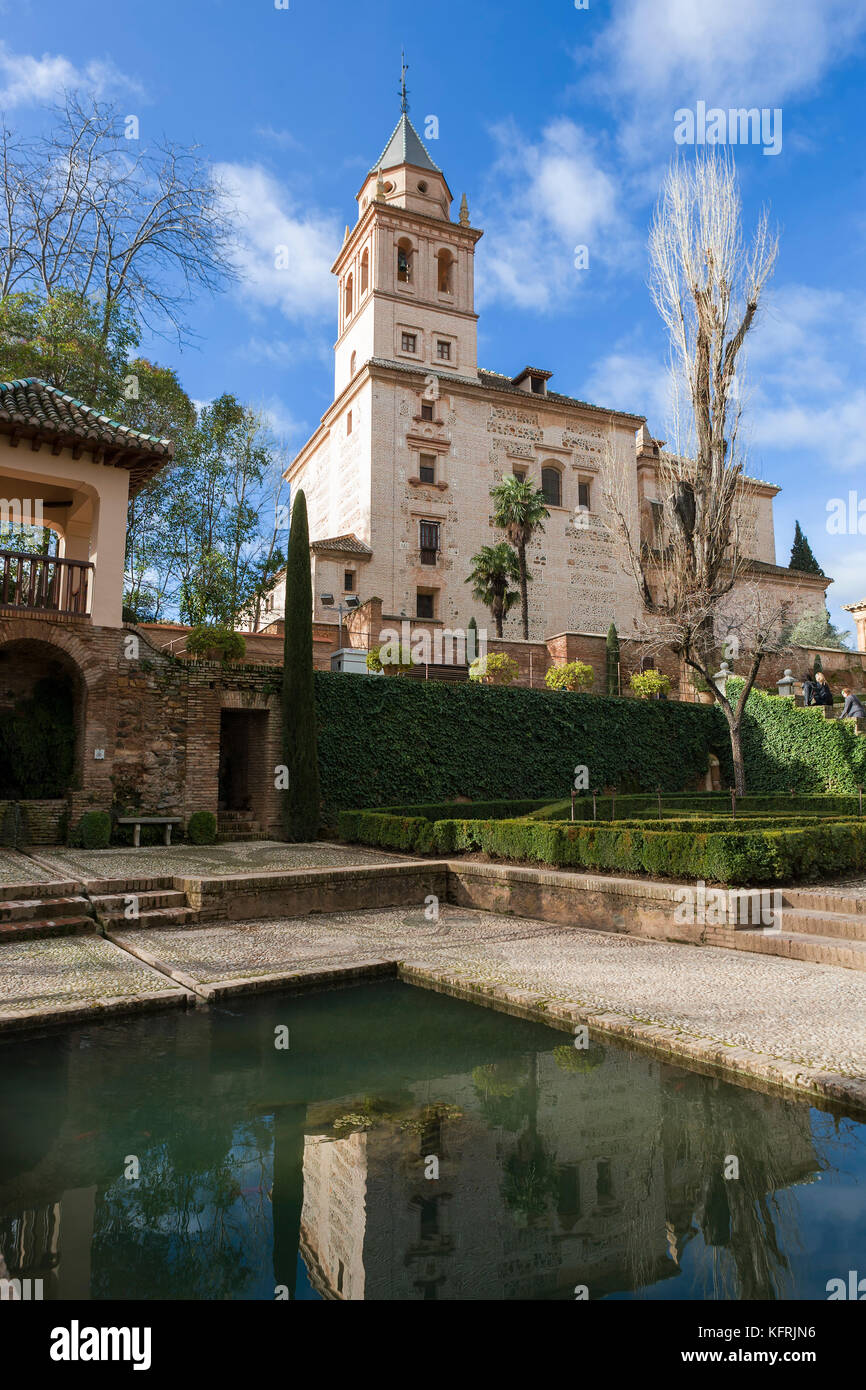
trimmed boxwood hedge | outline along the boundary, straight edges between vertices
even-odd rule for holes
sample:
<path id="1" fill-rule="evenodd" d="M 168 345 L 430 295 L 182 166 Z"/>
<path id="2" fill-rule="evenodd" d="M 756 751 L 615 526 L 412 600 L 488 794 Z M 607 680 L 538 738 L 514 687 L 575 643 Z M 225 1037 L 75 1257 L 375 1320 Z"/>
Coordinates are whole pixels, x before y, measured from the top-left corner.
<path id="1" fill-rule="evenodd" d="M 824 820 L 829 816 L 845 817 L 859 814 L 859 798 L 855 795 L 786 795 L 747 795 L 737 799 L 736 819 L 757 814 L 768 814 L 786 819 L 793 815 L 807 814 Z M 665 820 L 676 815 L 712 815 L 732 821 L 730 793 L 703 793 L 681 796 L 662 795 L 662 813 Z M 617 821 L 626 818 L 654 820 L 658 815 L 658 800 L 656 796 L 616 796 L 614 806 L 610 795 L 597 797 L 596 819 L 610 821 L 613 809 Z M 571 820 L 570 798 L 546 805 L 530 813 L 532 820 Z M 575 800 L 575 819 L 593 820 L 592 797 L 581 796 Z"/>
<path id="2" fill-rule="evenodd" d="M 688 878 L 742 885 L 811 878 L 866 866 L 866 821 L 823 821 L 803 827 L 760 828 L 732 823 L 706 830 L 655 828 L 648 822 L 609 825 L 516 819 L 494 820 L 445 819 L 437 820 L 360 811 L 340 813 L 338 826 L 342 839 L 420 854 L 481 852 L 492 858 L 570 868 L 645 873 L 660 877 Z"/>
<path id="3" fill-rule="evenodd" d="M 744 713 L 742 739 L 749 792 L 787 792 L 792 785 L 800 792 L 855 792 L 858 786 L 866 783 L 866 737 L 857 734 L 855 726 L 847 720 L 826 719 L 822 709 L 797 707 L 792 701 L 760 691 L 752 691 Z M 731 693 L 738 692 L 737 682 L 729 682 Z M 841 699 L 837 688 L 836 699 Z"/>

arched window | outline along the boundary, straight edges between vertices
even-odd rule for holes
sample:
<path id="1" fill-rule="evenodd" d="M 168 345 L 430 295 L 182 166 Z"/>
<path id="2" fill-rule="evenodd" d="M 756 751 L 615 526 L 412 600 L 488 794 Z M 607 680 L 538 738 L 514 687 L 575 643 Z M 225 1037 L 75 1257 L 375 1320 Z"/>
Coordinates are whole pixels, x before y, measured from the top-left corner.
<path id="1" fill-rule="evenodd" d="M 453 272 L 454 258 L 448 250 L 443 249 L 437 253 L 438 271 L 437 275 L 438 293 L 453 293 Z"/>
<path id="2" fill-rule="evenodd" d="M 360 274 L 360 291 L 361 295 L 365 294 L 368 290 L 369 284 L 369 250 L 365 249 L 362 256 Z"/>
<path id="3" fill-rule="evenodd" d="M 562 506 L 562 482 L 560 470 L 554 466 L 544 466 L 541 473 L 542 488 L 545 501 L 549 506 Z"/>
<path id="4" fill-rule="evenodd" d="M 357 354 L 353 350 L 350 360 L 350 378 L 355 376 L 357 364 Z"/>
<path id="5" fill-rule="evenodd" d="M 353 310 L 353 275 L 349 274 L 346 281 L 345 288 L 345 314 L 346 318 L 351 317 Z"/>
<path id="6" fill-rule="evenodd" d="M 412 246 L 408 240 L 402 240 L 397 246 L 397 277 L 399 283 L 411 283 L 412 277 Z"/>

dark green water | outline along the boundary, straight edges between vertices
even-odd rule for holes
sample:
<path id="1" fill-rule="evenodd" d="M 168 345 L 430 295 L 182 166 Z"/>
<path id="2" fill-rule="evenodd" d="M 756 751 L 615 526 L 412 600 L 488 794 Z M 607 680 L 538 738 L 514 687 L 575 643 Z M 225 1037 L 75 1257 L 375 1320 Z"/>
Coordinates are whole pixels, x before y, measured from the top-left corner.
<path id="1" fill-rule="evenodd" d="M 304 1299 L 571 1299 L 582 1285 L 590 1298 L 710 1299 L 827 1298 L 827 1280 L 866 1270 L 866 1126 L 708 1078 L 615 1047 L 575 1051 L 567 1035 L 396 982 L 314 995 L 264 996 L 220 1008 L 107 1023 L 0 1045 L 0 1256 L 0 1277 L 42 1278 L 45 1298 L 126 1299 Z M 275 1028 L 289 1028 L 289 1049 L 275 1048 Z"/>

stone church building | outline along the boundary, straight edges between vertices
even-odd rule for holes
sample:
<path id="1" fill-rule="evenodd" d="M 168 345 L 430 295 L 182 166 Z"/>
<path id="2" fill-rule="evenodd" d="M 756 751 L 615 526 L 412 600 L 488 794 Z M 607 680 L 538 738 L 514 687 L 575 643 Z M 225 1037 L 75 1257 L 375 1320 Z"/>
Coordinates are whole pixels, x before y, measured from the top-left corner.
<path id="1" fill-rule="evenodd" d="M 614 622 L 622 635 L 634 632 L 639 606 L 636 591 L 604 512 L 602 472 L 612 468 L 645 535 L 659 503 L 659 447 L 641 415 L 588 403 L 551 389 L 551 370 L 524 365 L 511 376 L 478 365 L 473 266 L 482 231 L 472 226 L 465 195 L 456 221 L 451 216 L 453 194 L 405 111 L 357 194 L 358 215 L 331 267 L 339 285 L 333 402 L 287 472 L 292 491 L 303 489 L 308 500 L 316 622 L 334 621 L 334 603 L 376 599 L 362 640 L 376 642 L 378 617 L 386 628 L 409 618 L 413 629 L 466 629 L 470 618 L 493 632 L 489 613 L 473 597 L 466 580 L 479 547 L 505 539 L 493 524 L 490 488 L 509 472 L 527 477 L 544 491 L 550 516 L 528 549 L 530 640 L 539 644 L 571 634 L 588 653 Z M 745 501 L 748 552 L 763 583 L 784 587 L 797 611 L 823 610 L 824 577 L 798 576 L 776 565 L 772 502 L 779 488 L 754 480 Z M 284 579 L 271 594 L 264 624 L 279 620 L 285 608 Z M 523 636 L 519 605 L 506 620 L 505 637 L 516 642 Z M 568 648 L 569 658 L 582 647 L 575 639 Z"/>

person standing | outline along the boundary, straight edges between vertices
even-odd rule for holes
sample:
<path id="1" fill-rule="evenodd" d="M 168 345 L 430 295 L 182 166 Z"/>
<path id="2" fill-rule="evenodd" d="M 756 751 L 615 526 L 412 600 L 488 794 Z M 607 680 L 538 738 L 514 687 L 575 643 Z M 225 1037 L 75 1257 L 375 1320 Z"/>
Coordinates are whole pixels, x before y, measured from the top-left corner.
<path id="1" fill-rule="evenodd" d="M 859 698 L 850 691 L 847 687 L 843 687 L 841 692 L 845 699 L 840 718 L 866 718 L 866 710 Z"/>

